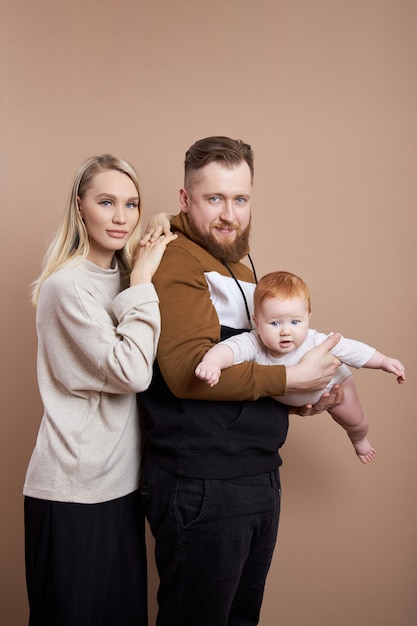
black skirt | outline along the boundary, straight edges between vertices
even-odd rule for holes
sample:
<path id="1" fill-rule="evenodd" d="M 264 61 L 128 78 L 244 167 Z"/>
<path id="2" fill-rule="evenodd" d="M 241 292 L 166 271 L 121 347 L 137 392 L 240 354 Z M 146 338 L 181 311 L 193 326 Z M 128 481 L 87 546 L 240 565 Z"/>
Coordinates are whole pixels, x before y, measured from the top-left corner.
<path id="1" fill-rule="evenodd" d="M 25 497 L 25 539 L 26 579 L 30 611 L 29 626 L 122 626 L 147 626 L 147 578 L 144 517 L 140 495 L 138 491 L 124 497 L 98 504 L 83 504 L 56 502 Z"/>

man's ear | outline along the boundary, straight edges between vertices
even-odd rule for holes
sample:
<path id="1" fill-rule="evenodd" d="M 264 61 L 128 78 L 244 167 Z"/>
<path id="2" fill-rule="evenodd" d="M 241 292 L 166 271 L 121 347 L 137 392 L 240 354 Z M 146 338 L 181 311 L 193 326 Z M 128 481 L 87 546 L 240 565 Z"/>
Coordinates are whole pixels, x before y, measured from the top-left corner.
<path id="1" fill-rule="evenodd" d="M 183 213 L 187 213 L 189 205 L 189 198 L 187 190 L 185 188 L 181 188 L 179 193 L 180 197 L 180 201 L 181 209 Z"/>

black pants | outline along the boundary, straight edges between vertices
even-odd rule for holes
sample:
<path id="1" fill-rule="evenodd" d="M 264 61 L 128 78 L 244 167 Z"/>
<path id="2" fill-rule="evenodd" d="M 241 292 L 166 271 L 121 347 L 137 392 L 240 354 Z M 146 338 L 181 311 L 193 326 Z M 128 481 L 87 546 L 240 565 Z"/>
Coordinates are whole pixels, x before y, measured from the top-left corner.
<path id="1" fill-rule="evenodd" d="M 146 511 L 156 542 L 156 561 L 160 577 L 158 596 L 159 610 L 156 626 L 251 626 L 258 624 L 266 577 L 269 569 L 276 540 L 280 507 L 280 491 L 278 470 L 259 475 L 234 479 L 210 480 L 184 478 L 170 474 L 149 460 L 146 469 L 143 489 Z"/>
<path id="2" fill-rule="evenodd" d="M 30 610 L 29 626 L 147 626 L 146 551 L 144 533 L 144 518 L 139 491 L 127 496 L 101 504 L 81 504 L 54 502 L 25 497 L 25 546 L 27 587 Z"/>

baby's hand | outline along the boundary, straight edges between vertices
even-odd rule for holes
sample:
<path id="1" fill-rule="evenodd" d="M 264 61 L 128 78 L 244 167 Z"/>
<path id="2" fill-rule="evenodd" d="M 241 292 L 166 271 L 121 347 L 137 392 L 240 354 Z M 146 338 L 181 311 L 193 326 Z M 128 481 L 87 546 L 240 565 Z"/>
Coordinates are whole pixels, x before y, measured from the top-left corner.
<path id="1" fill-rule="evenodd" d="M 405 376 L 405 369 L 402 363 L 396 359 L 388 357 L 383 358 L 381 368 L 388 373 L 392 373 L 397 376 L 397 381 L 399 384 L 404 383 L 406 379 Z"/>
<path id="2" fill-rule="evenodd" d="M 218 382 L 220 378 L 221 371 L 219 367 L 213 364 L 203 360 L 198 365 L 195 370 L 195 375 L 201 380 L 207 383 L 211 387 L 215 386 Z"/>

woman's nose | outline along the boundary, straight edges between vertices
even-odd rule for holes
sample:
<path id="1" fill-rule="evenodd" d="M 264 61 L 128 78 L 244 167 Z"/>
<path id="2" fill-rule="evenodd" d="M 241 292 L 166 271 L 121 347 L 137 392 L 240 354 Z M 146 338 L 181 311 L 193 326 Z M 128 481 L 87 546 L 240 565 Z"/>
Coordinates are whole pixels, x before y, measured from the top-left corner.
<path id="1" fill-rule="evenodd" d="M 121 205 L 115 208 L 113 219 L 115 223 L 123 224 L 126 222 L 126 218 L 124 209 Z"/>

